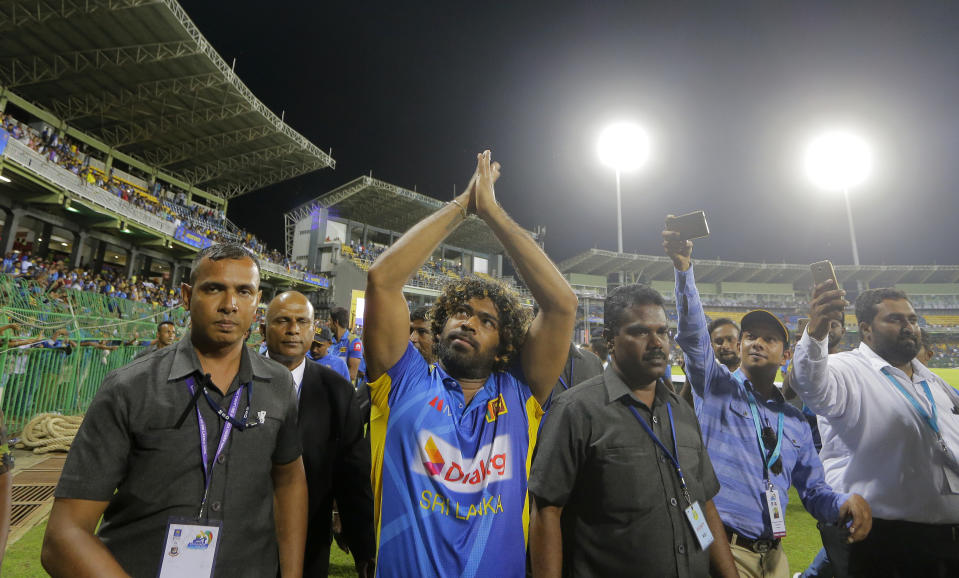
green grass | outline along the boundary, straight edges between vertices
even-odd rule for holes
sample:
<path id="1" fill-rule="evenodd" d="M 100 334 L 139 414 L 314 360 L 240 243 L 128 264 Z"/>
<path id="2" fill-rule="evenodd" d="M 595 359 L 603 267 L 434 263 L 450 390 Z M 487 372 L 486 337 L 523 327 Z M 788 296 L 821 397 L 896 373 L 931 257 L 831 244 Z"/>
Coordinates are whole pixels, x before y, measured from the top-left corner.
<path id="1" fill-rule="evenodd" d="M 959 368 L 933 368 L 932 371 L 955 388 L 959 389 Z"/>
<path id="2" fill-rule="evenodd" d="M 789 502 L 786 509 L 787 536 L 783 540 L 783 547 L 789 562 L 790 574 L 803 571 L 811 563 L 822 546 L 821 539 L 815 520 L 804 508 L 795 489 L 790 487 L 789 494 Z"/>
<path id="3" fill-rule="evenodd" d="M 787 509 L 787 536 L 784 540 L 784 546 L 789 562 L 791 573 L 804 570 L 811 562 L 822 545 L 815 521 L 803 508 L 795 489 L 790 489 L 789 502 Z M 6 551 L 0 575 L 21 578 L 41 578 L 48 575 L 41 568 L 39 556 L 43 536 L 46 526 L 45 522 L 33 529 Z M 334 545 L 332 546 L 329 577 L 352 578 L 356 576 L 351 555 L 342 552 Z"/>
<path id="4" fill-rule="evenodd" d="M 43 570 L 40 563 L 40 553 L 46 521 L 31 530 L 22 538 L 7 549 L 4 557 L 0 575 L 21 578 L 42 578 L 48 576 Z M 332 548 L 329 576 L 340 578 L 353 578 L 357 576 L 351 555 L 341 552 L 334 544 Z"/>
<path id="5" fill-rule="evenodd" d="M 13 545 L 8 547 L 5 553 L 0 574 L 13 577 L 24 578 L 44 577 L 48 576 L 43 570 L 40 563 L 40 553 L 43 536 L 46 526 L 46 522 L 35 527 Z"/>

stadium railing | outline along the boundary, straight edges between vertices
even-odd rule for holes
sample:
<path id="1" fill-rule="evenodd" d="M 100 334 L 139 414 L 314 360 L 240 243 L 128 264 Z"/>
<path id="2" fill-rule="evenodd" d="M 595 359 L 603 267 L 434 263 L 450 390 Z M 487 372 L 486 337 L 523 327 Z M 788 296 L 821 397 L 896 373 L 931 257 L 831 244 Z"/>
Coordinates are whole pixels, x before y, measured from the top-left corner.
<path id="1" fill-rule="evenodd" d="M 86 182 L 83 178 L 60 166 L 49 161 L 25 145 L 14 139 L 9 139 L 3 155 L 34 172 L 49 182 L 73 193 L 84 199 L 113 212 L 131 221 L 156 230 L 168 236 L 173 236 L 176 230 L 175 224 L 137 207 L 122 199 Z"/>
<path id="2" fill-rule="evenodd" d="M 62 298 L 56 298 L 45 292 L 41 285 L 32 280 L 16 279 L 9 275 L 0 274 L 0 324 L 17 323 L 26 331 L 20 337 L 49 336 L 44 334 L 56 329 L 65 328 L 71 332 L 71 339 L 77 340 L 92 339 L 131 339 L 135 333 L 142 337 L 153 336 L 160 321 L 169 320 L 180 326 L 185 324 L 188 313 L 179 307 L 171 308 L 119 298 L 93 292 L 69 289 L 59 291 Z"/>
<path id="3" fill-rule="evenodd" d="M 47 159 L 16 139 L 10 138 L 3 153 L 5 157 L 30 170 L 48 182 L 102 208 L 119 215 L 126 221 L 150 228 L 170 237 L 174 237 L 177 230 L 176 224 L 147 210 L 140 208 L 116 195 L 88 182 L 85 178 Z M 239 235 L 239 229 L 225 218 L 225 225 L 219 226 L 212 222 L 195 216 L 185 210 L 177 211 L 181 219 L 191 226 L 200 229 L 216 229 L 224 240 L 244 242 Z M 285 267 L 279 264 L 274 273 L 299 280 L 299 276 L 292 273 Z M 259 255 L 266 262 L 271 262 L 265 251 Z"/>
<path id="4" fill-rule="evenodd" d="M 66 415 L 78 415 L 86 412 L 106 373 L 129 362 L 142 348 L 137 346 L 121 347 L 111 350 L 82 346 L 74 348 L 8 348 L 5 340 L 0 340 L 0 367 L 2 371 L 0 378 L 0 390 L 2 397 L 2 408 L 9 433 L 19 432 L 28 421 L 40 413 L 57 412 Z"/>

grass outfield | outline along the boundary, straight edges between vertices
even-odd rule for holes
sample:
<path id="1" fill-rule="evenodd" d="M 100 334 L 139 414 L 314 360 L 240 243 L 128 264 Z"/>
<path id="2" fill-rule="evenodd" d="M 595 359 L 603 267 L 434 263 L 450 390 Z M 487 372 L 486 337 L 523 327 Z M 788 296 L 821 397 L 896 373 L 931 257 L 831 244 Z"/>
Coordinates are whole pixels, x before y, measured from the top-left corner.
<path id="1" fill-rule="evenodd" d="M 784 545 L 790 564 L 790 573 L 804 570 L 813 559 L 822 545 L 814 519 L 803 508 L 794 489 L 791 489 L 787 509 L 787 536 L 784 540 Z M 43 523 L 30 531 L 20 540 L 7 549 L 0 572 L 1 575 L 22 578 L 42 578 L 48 576 L 42 569 L 39 558 L 43 534 L 47 523 Z M 351 556 L 343 553 L 334 544 L 331 554 L 330 577 L 357 577 Z"/>
<path id="2" fill-rule="evenodd" d="M 40 562 L 40 553 L 46 521 L 30 531 L 21 539 L 7 549 L 0 570 L 0 575 L 19 578 L 44 578 L 49 575 L 43 571 Z M 340 551 L 334 545 L 331 554 L 329 577 L 357 577 L 351 556 Z"/>

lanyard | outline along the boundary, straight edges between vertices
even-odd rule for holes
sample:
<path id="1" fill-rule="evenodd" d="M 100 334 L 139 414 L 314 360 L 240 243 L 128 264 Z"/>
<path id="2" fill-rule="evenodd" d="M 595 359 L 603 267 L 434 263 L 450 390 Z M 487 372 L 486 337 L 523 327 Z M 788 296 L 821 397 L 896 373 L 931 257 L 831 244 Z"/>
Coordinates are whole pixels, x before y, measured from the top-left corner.
<path id="1" fill-rule="evenodd" d="M 573 378 L 574 359 L 571 355 L 570 359 L 569 382 L 568 384 L 565 379 L 564 381 L 563 375 L 559 375 L 559 381 L 562 386 L 564 390 L 568 390 L 572 384 Z"/>
<path id="2" fill-rule="evenodd" d="M 225 418 L 221 432 L 218 446 L 211 463 L 209 459 L 208 448 L 208 433 L 205 421 L 198 405 L 195 406 L 200 434 L 200 449 L 205 481 L 204 492 L 197 518 L 201 518 L 207 502 L 212 479 L 213 468 L 226 445 L 232 431 L 243 387 L 242 384 L 239 389 L 234 393 L 227 413 L 217 404 L 210 399 L 205 387 L 202 388 L 205 397 L 216 409 L 221 418 Z M 191 394 L 196 395 L 196 385 L 193 377 L 188 377 L 186 382 Z M 244 423 L 250 411 L 250 394 L 251 384 L 247 388 L 248 397 L 243 419 Z"/>
<path id="3" fill-rule="evenodd" d="M 678 475 L 681 488 L 682 494 L 688 505 L 692 505 L 686 482 L 678 458 L 679 457 L 672 411 L 669 402 L 666 403 L 673 443 L 673 452 L 671 453 L 655 434 L 650 426 L 644 418 L 639 413 L 634 406 L 630 405 L 629 408 L 652 440 L 672 463 Z"/>
<path id="4" fill-rule="evenodd" d="M 922 419 L 935 434 L 939 445 L 943 451 L 948 453 L 948 449 L 945 442 L 942 437 L 938 423 L 938 417 L 937 408 L 930 388 L 926 380 L 920 382 L 926 396 L 930 403 L 931 409 L 931 415 L 923 408 L 911 393 L 904 388 L 884 367 L 881 371 L 887 378 L 907 399 Z"/>
<path id="5" fill-rule="evenodd" d="M 777 441 L 772 453 L 767 456 L 770 451 L 766 447 L 762 437 L 762 429 L 756 400 L 752 393 L 744 386 L 747 396 L 762 456 L 764 469 L 764 477 L 767 482 L 769 481 L 769 470 L 780 456 L 782 444 L 784 423 L 784 414 L 778 411 Z"/>

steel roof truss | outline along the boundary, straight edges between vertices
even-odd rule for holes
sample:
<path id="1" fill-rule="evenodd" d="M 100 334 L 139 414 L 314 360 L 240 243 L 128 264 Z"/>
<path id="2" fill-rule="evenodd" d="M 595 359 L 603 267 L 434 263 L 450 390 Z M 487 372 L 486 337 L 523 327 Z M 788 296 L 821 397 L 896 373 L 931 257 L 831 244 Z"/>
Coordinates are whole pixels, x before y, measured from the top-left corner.
<path id="1" fill-rule="evenodd" d="M 194 41 L 173 41 L 158 43 L 64 52 L 59 54 L 0 58 L 0 81 L 12 88 L 28 84 L 57 80 L 68 74 L 74 74 L 111 67 L 119 67 L 171 60 L 199 54 L 200 50 Z"/>

